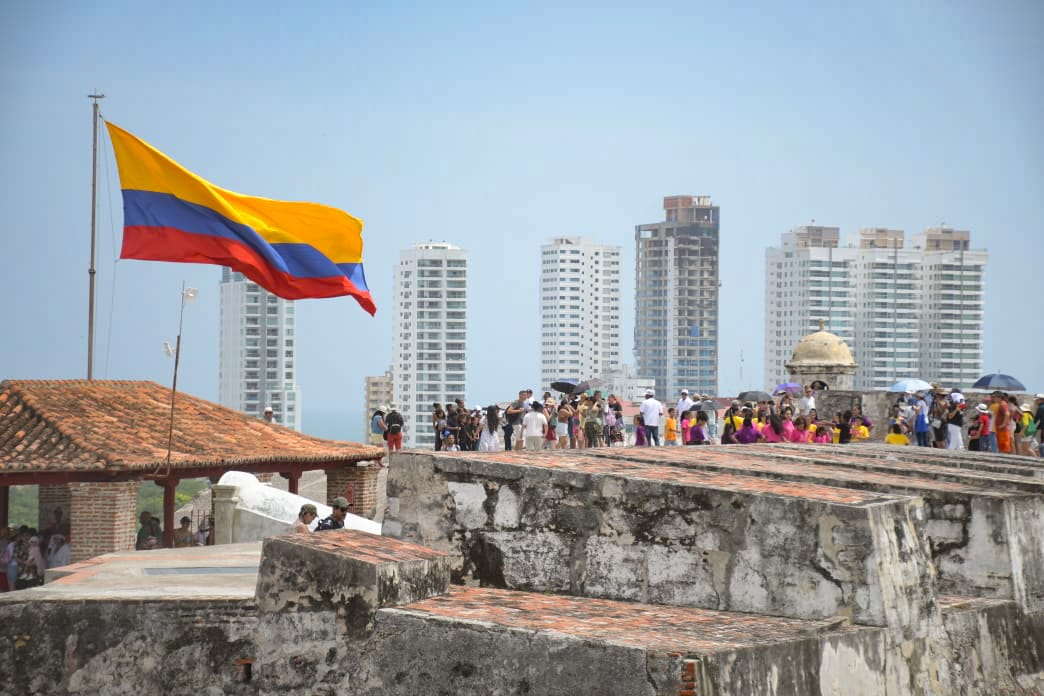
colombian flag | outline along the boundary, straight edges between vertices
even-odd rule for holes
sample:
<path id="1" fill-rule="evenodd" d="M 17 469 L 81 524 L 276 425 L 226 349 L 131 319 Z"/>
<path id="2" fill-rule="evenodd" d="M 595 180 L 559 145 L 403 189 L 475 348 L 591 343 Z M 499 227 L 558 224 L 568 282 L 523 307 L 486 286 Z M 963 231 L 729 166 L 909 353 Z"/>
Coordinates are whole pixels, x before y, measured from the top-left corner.
<path id="1" fill-rule="evenodd" d="M 365 281 L 362 260 L 362 221 L 338 209 L 313 203 L 280 201 L 244 195 L 219 188 L 187 170 L 155 148 L 111 123 L 107 123 L 119 170 L 124 206 L 124 235 L 120 258 L 211 264 L 231 267 L 274 294 L 290 300 L 351 295 L 371 315 L 377 312 Z"/>

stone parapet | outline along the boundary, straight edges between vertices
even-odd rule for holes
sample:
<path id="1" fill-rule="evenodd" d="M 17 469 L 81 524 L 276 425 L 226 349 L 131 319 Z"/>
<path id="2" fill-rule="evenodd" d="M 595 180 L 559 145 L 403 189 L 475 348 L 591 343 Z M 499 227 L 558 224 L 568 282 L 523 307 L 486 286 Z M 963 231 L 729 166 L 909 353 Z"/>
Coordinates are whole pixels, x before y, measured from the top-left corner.
<path id="1" fill-rule="evenodd" d="M 580 455 L 501 453 L 478 456 L 411 453 L 398 457 L 389 475 L 384 534 L 430 546 L 455 556 L 455 577 L 470 584 L 815 619 L 842 615 L 861 624 L 898 627 L 934 613 L 934 571 L 924 533 L 924 511 L 918 498 L 709 472 L 685 471 L 672 467 Z M 885 602 L 902 604 L 904 609 L 892 613 Z"/>
<path id="2" fill-rule="evenodd" d="M 863 444 L 824 449 L 795 446 L 786 447 L 624 448 L 606 450 L 605 457 L 760 477 L 922 497 L 925 502 L 925 529 L 938 575 L 936 588 L 942 593 L 1015 600 L 1027 610 L 1044 609 L 1044 560 L 1033 540 L 1044 538 L 1044 497 L 1026 492 L 1044 488 L 1044 481 L 1007 475 L 990 478 L 976 472 L 949 469 L 939 459 L 932 465 L 915 465 L 871 459 L 869 465 L 858 456 L 873 449 Z"/>
<path id="3" fill-rule="evenodd" d="M 444 554 L 408 543 L 354 530 L 339 530 L 268 538 L 264 541 L 256 591 L 259 618 L 256 671 L 265 690 L 303 689 L 319 683 L 351 683 L 352 665 L 359 665 L 358 644 L 368 640 L 374 629 L 377 610 L 428 598 L 447 592 L 450 576 L 450 559 Z M 315 655 L 328 655 L 327 661 L 316 661 Z"/>

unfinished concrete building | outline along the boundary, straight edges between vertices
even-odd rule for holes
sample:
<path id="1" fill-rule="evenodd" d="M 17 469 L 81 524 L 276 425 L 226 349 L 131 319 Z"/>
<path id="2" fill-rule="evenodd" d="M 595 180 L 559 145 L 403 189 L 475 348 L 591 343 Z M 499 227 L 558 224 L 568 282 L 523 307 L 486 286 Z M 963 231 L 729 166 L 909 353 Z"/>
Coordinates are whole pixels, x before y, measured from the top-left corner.
<path id="1" fill-rule="evenodd" d="M 717 394 L 717 375 L 719 292 L 719 207 L 712 205 L 710 196 L 665 196 L 663 203 L 666 219 L 662 222 L 639 225 L 635 227 L 636 259 L 635 321 L 634 347 L 637 373 L 655 380 L 657 395 L 661 398 L 677 395 L 684 387 L 695 393 Z"/>

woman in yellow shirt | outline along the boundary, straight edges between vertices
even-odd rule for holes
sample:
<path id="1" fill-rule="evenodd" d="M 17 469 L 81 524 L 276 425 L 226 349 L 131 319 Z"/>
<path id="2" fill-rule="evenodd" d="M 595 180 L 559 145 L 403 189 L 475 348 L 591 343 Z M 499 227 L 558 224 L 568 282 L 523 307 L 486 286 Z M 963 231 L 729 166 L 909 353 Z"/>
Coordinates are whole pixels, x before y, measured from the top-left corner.
<path id="1" fill-rule="evenodd" d="M 902 433 L 901 425 L 897 424 L 892 424 L 890 427 L 890 431 L 885 438 L 885 443 L 892 445 L 911 445 L 908 437 Z"/>

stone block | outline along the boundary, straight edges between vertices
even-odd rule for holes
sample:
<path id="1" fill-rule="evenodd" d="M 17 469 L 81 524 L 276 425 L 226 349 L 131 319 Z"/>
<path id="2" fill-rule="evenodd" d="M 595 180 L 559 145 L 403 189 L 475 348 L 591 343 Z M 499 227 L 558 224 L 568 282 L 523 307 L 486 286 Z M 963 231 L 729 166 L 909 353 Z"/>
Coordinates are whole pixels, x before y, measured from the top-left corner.
<path id="1" fill-rule="evenodd" d="M 708 608 L 810 618 L 843 615 L 858 623 L 877 625 L 914 621 L 933 612 L 934 571 L 924 535 L 924 513 L 918 498 L 771 481 L 743 476 L 680 471 L 675 468 L 581 455 L 569 456 L 504 453 L 453 456 L 404 453 L 389 474 L 389 500 L 400 515 L 386 517 L 384 530 L 416 543 L 431 544 L 455 557 L 454 576 L 465 583 L 518 589 L 567 591 L 577 595 L 652 602 L 675 602 Z M 508 490 L 521 512 L 514 528 L 497 521 L 495 509 Z M 902 611 L 888 613 L 885 597 L 904 605 Z"/>

